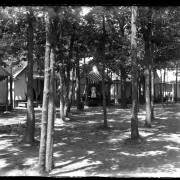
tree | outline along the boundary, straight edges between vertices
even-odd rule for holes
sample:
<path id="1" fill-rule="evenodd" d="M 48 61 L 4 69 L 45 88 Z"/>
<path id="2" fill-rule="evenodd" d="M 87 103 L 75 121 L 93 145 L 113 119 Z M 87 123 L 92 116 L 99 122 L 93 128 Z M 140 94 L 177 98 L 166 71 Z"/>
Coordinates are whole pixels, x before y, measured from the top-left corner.
<path id="1" fill-rule="evenodd" d="M 151 54 L 150 49 L 151 45 L 150 38 L 151 40 L 152 24 L 152 7 L 147 7 L 147 11 L 146 9 L 144 9 L 140 12 L 144 14 L 144 15 L 140 22 L 141 22 L 141 31 L 143 35 L 144 45 L 145 46 L 144 49 L 145 67 L 145 87 L 146 111 L 146 115 L 145 126 L 147 127 L 151 127 L 151 111 L 150 94 L 150 77 L 152 69 Z"/>
<path id="2" fill-rule="evenodd" d="M 27 7 L 27 20 L 28 24 L 27 33 L 27 43 L 28 55 L 27 53 L 28 61 L 28 70 L 27 74 L 28 78 L 27 87 L 27 124 L 26 133 L 23 139 L 26 142 L 32 144 L 36 141 L 34 139 L 35 127 L 35 118 L 34 114 L 33 93 L 33 14 L 32 7 L 28 6 L 30 7 Z"/>
<path id="3" fill-rule="evenodd" d="M 105 16 L 103 13 L 102 18 L 103 18 L 102 27 L 103 31 L 102 40 L 102 58 L 103 62 L 101 63 L 103 63 L 102 74 L 102 88 L 103 100 L 103 104 L 104 120 L 104 127 L 107 128 L 108 126 L 107 122 L 107 118 L 106 103 L 106 98 L 105 91 L 105 87 L 104 80 L 105 82 L 105 77 L 104 72 L 105 74 L 104 70 L 105 72 L 105 49 L 106 37 L 105 22 Z"/>
<path id="4" fill-rule="evenodd" d="M 63 12 L 63 16 L 60 20 L 59 33 L 58 32 L 59 37 L 58 38 L 58 61 L 57 63 L 59 71 L 60 78 L 60 82 L 62 82 L 62 87 L 60 87 L 60 113 L 61 119 L 71 118 L 69 112 L 70 112 L 72 85 L 70 82 L 70 74 L 72 69 L 77 65 L 77 69 L 76 73 L 79 69 L 79 65 L 75 62 L 80 59 L 81 55 L 81 45 L 80 41 L 82 38 L 83 34 L 81 26 L 81 22 L 80 15 L 81 7 L 72 7 L 68 6 L 66 7 L 61 7 L 61 11 Z M 77 96 L 77 102 L 80 101 L 80 96 L 81 95 Z M 79 49 L 78 51 L 76 50 Z M 77 55 L 78 52 L 78 57 Z"/>
<path id="5" fill-rule="evenodd" d="M 119 55 L 118 57 L 120 61 L 119 62 L 119 66 L 121 73 L 121 94 L 122 92 L 121 99 L 121 107 L 123 108 L 127 108 L 126 93 L 126 80 L 128 77 L 128 76 L 130 69 L 129 62 L 129 58 L 130 54 L 127 52 L 130 51 L 130 43 L 128 40 L 127 32 L 130 21 L 130 11 L 128 7 L 115 7 L 113 8 L 113 13 L 114 17 L 113 19 L 117 21 L 118 27 L 119 25 L 118 34 L 121 36 L 116 35 L 115 38 L 115 39 L 119 38 L 119 43 L 120 47 L 119 52 L 120 50 Z M 118 62 L 117 60 L 116 62 Z"/>
<path id="6" fill-rule="evenodd" d="M 48 13 L 46 19 L 46 41 L 45 62 L 44 77 L 45 75 L 44 83 L 44 87 L 43 104 L 42 111 L 41 132 L 41 137 L 39 153 L 39 162 L 38 164 L 39 168 L 39 172 L 42 174 L 46 172 L 50 172 L 52 169 L 54 165 L 53 164 L 53 145 L 54 123 L 55 114 L 54 97 L 54 65 L 56 53 L 55 49 L 56 47 L 57 42 L 58 12 L 58 8 L 56 7 L 49 7 L 48 9 Z"/>
<path id="7" fill-rule="evenodd" d="M 132 72 L 131 70 L 132 78 L 132 110 L 131 127 L 131 139 L 138 139 L 139 137 L 138 124 L 138 120 L 137 113 L 138 115 L 137 104 L 137 39 L 136 35 L 137 31 L 137 19 L 138 7 L 136 6 L 132 6 L 132 10 L 131 25 L 131 60 Z"/>

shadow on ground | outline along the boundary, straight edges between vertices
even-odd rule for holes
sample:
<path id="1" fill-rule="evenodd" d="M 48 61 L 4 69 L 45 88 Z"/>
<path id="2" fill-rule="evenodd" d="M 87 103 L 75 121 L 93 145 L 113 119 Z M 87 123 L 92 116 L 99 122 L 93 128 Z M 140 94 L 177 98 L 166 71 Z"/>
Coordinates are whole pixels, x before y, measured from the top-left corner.
<path id="1" fill-rule="evenodd" d="M 139 132 L 144 141 L 136 144 L 125 144 L 125 139 L 130 138 L 130 117 L 131 119 L 130 109 L 122 109 L 118 106 L 108 108 L 108 124 L 110 128 L 107 130 L 101 128 L 103 124 L 102 107 L 96 107 L 85 109 L 84 112 L 76 113 L 77 112 L 72 108 L 73 121 L 62 122 L 56 118 L 54 142 L 55 140 L 54 150 L 55 168 L 50 174 L 53 176 L 141 176 L 143 172 L 148 176 L 156 176 L 157 172 L 162 174 L 158 176 L 178 175 L 180 168 L 180 115 L 179 113 L 180 105 L 170 104 L 161 109 L 161 105 L 155 105 L 155 113 L 156 119 L 152 123 L 152 128 L 148 129 L 144 127 L 145 111 L 144 106 L 140 106 L 139 119 Z M 6 143 L 0 149 L 1 172 L 7 172 L 14 168 L 19 170 L 36 167 L 38 159 L 39 147 L 29 147 L 12 144 L 19 134 L 1 134 L 1 144 L 3 143 L 2 139 L 6 139 Z M 40 111 L 36 111 L 37 118 L 41 117 Z M 39 133 L 37 133 L 35 138 L 39 139 Z M 36 121 L 40 124 L 40 119 Z M 2 118 L 0 114 L 0 119 Z"/>

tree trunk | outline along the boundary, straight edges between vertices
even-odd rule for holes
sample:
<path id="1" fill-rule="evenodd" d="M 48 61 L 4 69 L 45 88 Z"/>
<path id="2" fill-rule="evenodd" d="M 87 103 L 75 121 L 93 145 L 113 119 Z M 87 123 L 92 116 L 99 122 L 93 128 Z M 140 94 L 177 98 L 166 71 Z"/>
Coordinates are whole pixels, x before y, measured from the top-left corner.
<path id="1" fill-rule="evenodd" d="M 165 82 L 166 84 L 165 79 L 166 69 L 164 67 L 164 76 L 163 89 L 163 97 L 167 96 L 166 95 L 166 86 Z"/>
<path id="2" fill-rule="evenodd" d="M 140 98 L 141 89 L 140 88 L 140 74 L 138 71 L 137 85 L 137 111 L 139 112 Z"/>
<path id="3" fill-rule="evenodd" d="M 69 99 L 69 92 L 70 86 L 69 88 L 70 76 L 70 69 L 68 64 L 67 66 L 67 71 L 66 69 L 67 73 L 67 77 L 65 81 L 66 92 L 65 90 L 64 94 L 65 98 L 64 105 L 64 116 L 67 117 L 68 117 L 68 113 Z"/>
<path id="4" fill-rule="evenodd" d="M 67 68 L 67 93 L 68 91 L 67 98 L 67 109 L 66 116 L 68 116 L 69 111 L 70 113 L 71 103 L 71 93 L 72 91 L 71 92 L 72 85 L 70 89 L 70 80 L 71 82 L 70 77 L 70 72 L 72 69 L 72 67 L 70 67 L 70 63 L 72 59 L 73 55 L 73 51 L 74 41 L 75 35 L 74 33 L 71 37 L 71 39 L 69 51 L 69 60 Z"/>
<path id="5" fill-rule="evenodd" d="M 80 77 L 79 62 L 79 50 L 77 47 L 76 54 L 76 102 L 77 110 L 80 110 L 78 111 L 82 110 L 81 107 L 80 102 L 81 104 L 80 97 L 80 92 L 81 94 L 80 89 Z"/>
<path id="6" fill-rule="evenodd" d="M 177 82 L 178 70 L 178 66 L 176 64 L 176 82 L 175 89 L 176 87 L 175 92 L 175 103 L 177 103 Z"/>
<path id="7" fill-rule="evenodd" d="M 69 102 L 67 112 L 70 113 L 70 111 L 72 103 L 72 88 L 73 88 L 72 84 L 72 80 L 70 78 L 69 85 L 69 95 L 68 99 L 69 97 Z"/>
<path id="8" fill-rule="evenodd" d="M 57 31 L 58 17 L 57 15 L 58 7 L 52 7 L 54 8 L 49 8 L 48 13 L 46 20 L 46 44 L 45 51 L 44 82 L 44 88 L 42 114 L 41 129 L 41 133 L 39 155 L 39 160 L 38 164 L 39 168 L 39 172 L 42 174 L 51 170 L 53 166 L 53 149 L 54 119 L 54 68 L 55 56 L 55 52 L 57 37 Z"/>
<path id="9" fill-rule="evenodd" d="M 151 127 L 151 111 L 150 96 L 150 71 L 151 73 L 150 68 L 149 66 L 151 65 L 148 65 L 147 69 L 146 67 L 145 76 L 145 85 L 146 101 L 146 115 L 145 126 L 147 127 Z"/>
<path id="10" fill-rule="evenodd" d="M 150 92 L 150 77 L 151 69 L 153 68 L 151 68 L 149 56 L 150 56 L 150 48 L 148 39 L 145 43 L 145 58 L 147 62 L 145 72 L 145 92 L 146 108 L 146 112 L 145 127 L 151 127 L 151 107 Z"/>
<path id="11" fill-rule="evenodd" d="M 107 118 L 106 103 L 105 88 L 105 79 L 104 81 L 105 77 L 104 78 L 105 74 L 104 76 L 105 67 L 105 32 L 106 34 L 105 29 L 105 17 L 103 14 L 103 35 L 104 39 L 103 37 L 102 42 L 103 40 L 102 45 L 102 62 L 103 60 L 102 64 L 103 62 L 102 75 L 102 86 L 103 102 L 103 106 L 104 122 L 104 127 L 107 128 L 108 126 L 107 122 Z"/>
<path id="12" fill-rule="evenodd" d="M 124 67 L 121 67 L 121 77 L 122 81 L 121 86 L 122 97 L 121 95 L 122 99 L 121 106 L 123 108 L 127 108 L 126 92 L 126 76 Z"/>
<path id="13" fill-rule="evenodd" d="M 28 8 L 27 17 L 28 24 L 27 33 L 27 43 L 28 53 L 27 58 L 28 56 L 27 74 L 28 79 L 27 86 L 27 126 L 25 135 L 23 139 L 23 141 L 32 145 L 34 143 L 35 125 L 34 107 L 33 100 L 33 19 L 32 21 L 33 16 L 32 7 L 29 6 Z"/>
<path id="14" fill-rule="evenodd" d="M 153 68 L 151 72 L 151 120 L 154 120 L 155 119 L 154 114 L 154 81 L 155 73 L 155 69 Z"/>
<path id="15" fill-rule="evenodd" d="M 145 84 L 146 100 L 146 114 L 145 127 L 151 127 L 151 97 L 150 99 L 151 93 L 150 94 L 151 89 L 150 79 L 151 73 L 152 65 L 151 53 L 150 53 L 151 51 L 150 46 L 151 48 L 151 43 L 150 38 L 151 40 L 152 26 L 151 20 L 152 16 L 152 7 L 149 7 L 148 21 L 147 28 L 145 31 L 145 33 L 143 34 L 145 45 L 145 58 L 146 62 L 145 79 Z"/>
<path id="16" fill-rule="evenodd" d="M 131 62 L 132 72 L 131 70 L 132 76 L 132 110 L 131 127 L 131 139 L 137 139 L 139 138 L 138 123 L 138 118 L 137 113 L 138 115 L 137 106 L 137 35 L 136 37 L 137 29 L 136 25 L 137 21 L 137 10 L 138 12 L 137 6 L 132 6 L 132 10 L 131 25 Z"/>
<path id="17" fill-rule="evenodd" d="M 85 104 L 87 107 L 88 103 L 88 78 L 86 73 L 85 78 Z"/>
<path id="18" fill-rule="evenodd" d="M 75 92 L 74 94 L 75 90 L 74 80 L 75 74 L 75 67 L 73 67 L 72 76 L 72 83 L 71 87 L 72 85 L 71 90 L 71 104 L 74 105 L 75 104 L 74 99 L 75 97 L 74 96 Z"/>
<path id="19" fill-rule="evenodd" d="M 46 171 L 49 172 L 52 170 L 54 165 L 53 160 L 53 145 L 54 127 L 55 109 L 55 100 L 54 102 L 55 96 L 55 85 L 54 81 L 55 75 L 54 71 L 55 57 L 55 48 L 54 46 L 51 50 L 50 61 L 50 78 L 49 95 L 48 113 L 48 118 L 47 133 L 46 150 Z"/>
<path id="20" fill-rule="evenodd" d="M 60 96 L 60 119 L 64 121 L 65 120 L 64 109 L 64 100 L 65 102 L 64 96 L 65 88 L 64 90 L 65 86 L 64 81 L 64 75 L 65 77 L 64 72 L 64 65 L 62 64 L 60 64 L 60 70 L 59 74 L 60 86 L 59 92 Z"/>
<path id="21" fill-rule="evenodd" d="M 51 45 L 49 41 L 48 35 L 49 31 L 49 27 L 47 27 L 46 34 L 47 32 L 46 39 L 45 58 L 44 81 L 44 88 L 43 97 L 42 112 L 41 129 L 40 147 L 39 152 L 39 171 L 42 175 L 45 171 L 46 149 L 47 129 L 48 116 L 48 112 L 49 90 L 50 72 L 49 70 L 50 60 Z M 50 22 L 48 17 L 46 24 L 47 22 L 47 26 L 48 26 Z"/>

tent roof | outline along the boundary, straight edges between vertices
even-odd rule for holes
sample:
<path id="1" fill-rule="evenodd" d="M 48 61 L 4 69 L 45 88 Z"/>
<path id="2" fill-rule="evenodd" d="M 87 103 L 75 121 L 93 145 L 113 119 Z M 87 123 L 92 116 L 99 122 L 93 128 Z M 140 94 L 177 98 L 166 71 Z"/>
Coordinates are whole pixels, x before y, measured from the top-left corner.
<path id="1" fill-rule="evenodd" d="M 98 71 L 96 72 L 92 71 L 87 75 L 88 81 L 88 83 L 92 83 L 90 84 L 94 83 L 98 83 L 102 81 L 102 76 Z M 105 82 L 109 82 L 107 81 L 111 82 L 111 78 L 106 74 L 105 75 L 105 79 L 104 77 Z"/>

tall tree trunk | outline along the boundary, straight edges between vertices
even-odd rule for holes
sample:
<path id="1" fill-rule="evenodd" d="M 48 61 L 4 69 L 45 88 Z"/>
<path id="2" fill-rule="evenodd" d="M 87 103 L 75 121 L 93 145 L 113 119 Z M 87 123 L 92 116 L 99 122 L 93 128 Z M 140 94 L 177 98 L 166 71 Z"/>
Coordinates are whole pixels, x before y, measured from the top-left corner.
<path id="1" fill-rule="evenodd" d="M 59 74 L 60 86 L 59 92 L 60 96 L 60 119 L 64 121 L 65 120 L 64 109 L 64 100 L 65 102 L 64 95 L 65 90 L 64 75 L 65 77 L 64 70 L 64 65 L 62 64 L 60 64 L 60 70 Z"/>
<path id="2" fill-rule="evenodd" d="M 121 88 L 122 100 L 121 104 L 122 108 L 127 108 L 126 92 L 126 74 L 125 67 L 123 66 L 121 66 L 121 75 L 122 81 Z M 118 19 L 120 30 L 121 36 L 124 41 L 126 37 L 125 38 L 125 33 L 124 29 L 125 21 L 123 16 L 121 20 L 121 22 L 119 18 Z M 122 53 L 124 53 L 123 51 L 122 49 Z"/>
<path id="3" fill-rule="evenodd" d="M 146 62 L 145 79 L 145 83 L 146 99 L 146 114 L 145 127 L 151 127 L 151 100 L 150 96 L 151 96 L 150 90 L 151 92 L 150 75 L 151 77 L 152 62 L 150 50 L 151 45 L 150 38 L 151 40 L 152 26 L 151 22 L 152 14 L 152 7 L 149 7 L 149 14 L 147 20 L 148 20 L 147 29 L 146 29 L 144 34 L 143 34 L 145 45 L 145 58 Z"/>
<path id="4" fill-rule="evenodd" d="M 65 105 L 65 116 L 68 117 L 69 117 L 70 107 L 71 107 L 70 98 L 71 97 L 70 92 L 71 94 L 70 85 L 70 73 L 71 69 L 72 69 L 70 64 L 72 59 L 73 48 L 75 35 L 74 33 L 71 37 L 70 45 L 69 50 L 69 62 L 67 64 L 67 79 L 66 84 L 67 88 L 66 89 L 67 91 Z"/>
<path id="5" fill-rule="evenodd" d="M 32 7 L 29 6 L 28 8 L 27 17 L 28 24 L 27 33 L 27 39 L 28 57 L 28 63 L 27 74 L 28 78 L 27 87 L 27 126 L 25 135 L 23 139 L 24 142 L 29 143 L 32 145 L 34 143 L 35 125 L 34 107 L 33 102 L 33 16 Z"/>
<path id="6" fill-rule="evenodd" d="M 176 63 L 176 79 L 175 92 L 175 103 L 177 103 L 177 81 L 178 71 L 178 67 Z"/>
<path id="7" fill-rule="evenodd" d="M 72 82 L 71 95 L 71 104 L 74 105 L 75 104 L 74 100 L 75 96 L 74 97 L 75 92 L 74 94 L 75 90 L 75 84 L 74 86 L 75 82 L 74 84 L 75 71 L 75 67 L 73 67 L 72 76 Z"/>
<path id="8" fill-rule="evenodd" d="M 52 47 L 50 57 L 50 79 L 49 92 L 49 96 L 48 113 L 48 118 L 47 133 L 46 150 L 46 171 L 49 172 L 53 169 L 54 164 L 53 159 L 53 145 L 54 127 L 55 109 L 55 100 L 54 102 L 55 96 L 55 85 L 54 81 L 55 75 L 54 71 L 55 57 L 55 48 L 56 47 Z M 55 44 L 53 45 L 55 46 Z"/>
<path id="9" fill-rule="evenodd" d="M 147 127 L 151 127 L 151 111 L 150 96 L 150 74 L 151 70 L 150 69 L 150 65 L 146 65 L 149 67 L 146 68 L 145 75 L 145 85 L 146 101 L 146 115 L 145 126 Z"/>
<path id="10" fill-rule="evenodd" d="M 138 11 L 137 6 L 132 6 L 131 26 L 131 63 L 132 71 L 131 69 L 132 77 L 132 110 L 131 127 L 131 139 L 138 139 L 139 137 L 138 125 L 138 121 L 137 100 L 137 34 L 136 36 L 137 30 L 137 25 L 136 27 L 137 19 L 137 13 Z"/>
<path id="11" fill-rule="evenodd" d="M 67 67 L 66 72 L 67 70 L 66 74 L 67 72 L 67 77 L 65 81 L 66 92 L 65 90 L 64 94 L 65 98 L 64 105 L 64 116 L 67 117 L 68 117 L 68 113 L 69 99 L 69 92 L 70 86 L 69 88 L 70 76 L 70 68 L 68 64 Z"/>
<path id="12" fill-rule="evenodd" d="M 154 88 L 155 74 L 155 69 L 153 68 L 151 72 L 151 120 L 154 120 L 155 119 L 154 114 Z"/>
<path id="13" fill-rule="evenodd" d="M 72 84 L 72 80 L 70 78 L 69 83 L 69 98 L 68 96 L 69 102 L 67 110 L 67 113 L 70 113 L 70 111 L 72 104 L 72 88 L 73 88 Z"/>
<path id="14" fill-rule="evenodd" d="M 85 105 L 87 105 L 87 101 L 88 93 L 87 95 L 88 91 L 87 93 L 88 87 L 88 82 L 86 68 L 85 69 L 86 65 L 86 61 L 85 63 L 86 59 L 86 55 L 84 51 L 84 64 L 83 68 L 84 76 L 85 85 L 84 90 L 84 99 L 85 103 L 84 101 Z"/>
<path id="15" fill-rule="evenodd" d="M 87 107 L 88 103 L 88 78 L 86 73 L 85 75 L 85 104 Z"/>
<path id="16" fill-rule="evenodd" d="M 126 92 L 126 76 L 124 67 L 121 67 L 121 77 L 122 81 L 121 86 L 122 97 L 121 95 L 122 99 L 121 106 L 123 108 L 127 108 Z"/>
<path id="17" fill-rule="evenodd" d="M 107 103 L 109 108 L 110 106 L 110 90 L 109 92 L 110 88 L 110 84 L 108 80 L 107 85 Z M 107 77 L 109 73 L 108 70 L 108 65 L 107 67 Z"/>
<path id="18" fill-rule="evenodd" d="M 166 86 L 165 82 L 166 84 L 165 79 L 166 69 L 164 67 L 164 76 L 163 89 L 163 97 L 167 96 L 166 95 Z"/>
<path id="19" fill-rule="evenodd" d="M 103 106 L 104 122 L 104 127 L 106 128 L 108 127 L 107 118 L 106 103 L 105 87 L 105 77 L 104 73 L 105 69 L 105 32 L 106 34 L 105 29 L 105 17 L 103 14 L 103 36 L 104 38 L 102 40 L 102 62 L 103 60 L 102 64 L 103 62 L 102 75 L 102 88 L 103 102 Z"/>
<path id="20" fill-rule="evenodd" d="M 39 155 L 39 163 L 38 161 L 39 172 L 42 174 L 51 170 L 53 166 L 53 149 L 54 119 L 54 109 L 55 111 L 54 104 L 54 68 L 55 56 L 55 52 L 57 37 L 57 31 L 58 17 L 57 15 L 58 7 L 52 7 L 54 8 L 49 8 L 48 13 L 46 20 L 46 46 L 45 51 L 44 82 L 44 88 L 42 113 L 41 130 L 40 144 Z"/>
<path id="21" fill-rule="evenodd" d="M 154 64 L 154 43 L 151 42 L 151 49 L 150 47 L 151 51 L 151 61 L 152 65 L 151 76 L 151 120 L 154 120 L 155 119 L 154 114 L 154 107 L 155 91 L 155 74 L 156 70 Z M 152 36 L 154 36 L 155 24 L 153 20 L 155 16 L 155 10 L 156 9 L 152 8 L 152 17 L 151 15 L 152 19 L 152 26 L 151 24 L 152 30 L 151 29 Z"/>
<path id="22" fill-rule="evenodd" d="M 137 110 L 139 113 L 139 107 L 141 95 L 141 84 L 140 80 L 141 82 L 140 78 L 140 74 L 138 70 L 137 86 L 137 97 L 138 95 L 137 100 Z"/>
<path id="23" fill-rule="evenodd" d="M 42 175 L 45 171 L 46 149 L 47 129 L 48 116 L 48 112 L 49 90 L 50 72 L 49 70 L 50 60 L 51 45 L 50 43 L 48 33 L 49 35 L 49 26 L 50 20 L 48 16 L 47 20 L 46 31 L 46 43 L 45 54 L 44 77 L 44 88 L 43 97 L 42 112 L 41 129 L 40 147 L 39 152 L 39 165 L 38 163 L 39 169 L 39 171 Z"/>
<path id="24" fill-rule="evenodd" d="M 77 110 L 80 110 L 78 111 L 82 110 L 81 107 L 80 102 L 81 104 L 80 99 L 80 92 L 81 94 L 80 89 L 80 77 L 79 62 L 79 50 L 77 46 L 76 55 L 76 102 Z"/>

